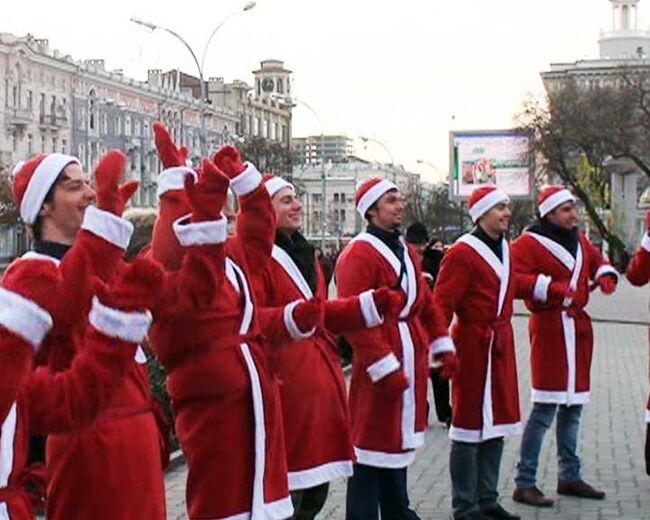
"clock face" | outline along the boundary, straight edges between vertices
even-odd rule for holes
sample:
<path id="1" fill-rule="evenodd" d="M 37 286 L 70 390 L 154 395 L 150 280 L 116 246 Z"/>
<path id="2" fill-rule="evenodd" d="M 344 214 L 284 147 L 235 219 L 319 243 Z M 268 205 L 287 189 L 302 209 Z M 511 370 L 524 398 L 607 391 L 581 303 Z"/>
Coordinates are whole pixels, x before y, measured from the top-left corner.
<path id="1" fill-rule="evenodd" d="M 271 78 L 265 78 L 262 82 L 262 89 L 266 92 L 272 92 L 274 89 L 275 84 L 273 79 Z"/>

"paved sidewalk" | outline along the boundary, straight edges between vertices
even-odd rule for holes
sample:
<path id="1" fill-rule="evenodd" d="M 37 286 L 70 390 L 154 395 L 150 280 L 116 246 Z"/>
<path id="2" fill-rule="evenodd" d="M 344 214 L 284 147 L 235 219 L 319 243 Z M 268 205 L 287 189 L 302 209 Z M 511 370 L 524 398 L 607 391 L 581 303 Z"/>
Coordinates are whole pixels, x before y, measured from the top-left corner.
<path id="1" fill-rule="evenodd" d="M 553 509 L 541 510 L 515 504 L 511 499 L 519 437 L 511 438 L 506 442 L 500 482 L 504 507 L 520 513 L 526 519 L 602 520 L 607 519 L 650 520 L 650 478 L 644 474 L 642 451 L 644 428 L 643 417 L 648 388 L 648 357 L 647 330 L 645 326 L 598 323 L 594 325 L 596 346 L 592 374 L 592 402 L 585 410 L 581 435 L 581 448 L 585 479 L 608 491 L 605 501 L 590 501 L 563 497 L 558 499 Z M 423 520 L 448 519 L 450 508 L 450 485 L 448 473 L 449 440 L 444 429 L 437 425 L 429 426 L 426 445 L 409 471 L 409 486 L 412 503 Z M 519 317 L 514 322 L 518 354 L 521 402 L 526 418 L 529 408 L 529 385 L 527 319 Z M 167 475 L 168 519 L 184 519 L 184 494 L 185 467 L 181 466 Z M 554 434 L 550 430 L 544 445 L 539 470 L 540 486 L 548 495 L 555 497 L 556 471 Z M 332 486 L 327 504 L 319 519 L 343 520 L 345 508 L 345 482 L 338 482 Z M 632 310 L 641 316 L 637 309 L 630 309 L 641 301 L 639 292 L 633 306 L 626 297 L 625 308 L 618 308 L 622 317 Z M 593 302 L 599 309 L 617 310 L 597 297 Z M 647 313 L 647 305 L 644 300 L 642 312 Z"/>

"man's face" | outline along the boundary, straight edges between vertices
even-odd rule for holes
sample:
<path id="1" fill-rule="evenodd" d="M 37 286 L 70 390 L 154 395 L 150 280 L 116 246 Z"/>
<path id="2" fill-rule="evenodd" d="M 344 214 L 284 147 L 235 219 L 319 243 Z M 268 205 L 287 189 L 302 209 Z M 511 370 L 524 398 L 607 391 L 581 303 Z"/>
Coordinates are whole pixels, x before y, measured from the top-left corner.
<path id="1" fill-rule="evenodd" d="M 481 225 L 488 234 L 495 235 L 501 235 L 507 231 L 510 223 L 511 211 L 509 203 L 500 203 L 491 209 L 479 219 Z"/>
<path id="2" fill-rule="evenodd" d="M 81 226 L 86 208 L 95 202 L 95 192 L 91 187 L 87 176 L 78 164 L 70 164 L 63 171 L 61 177 L 54 187 L 52 201 L 44 203 L 41 213 L 43 239 L 52 240 L 63 243 L 72 244 Z"/>
<path id="3" fill-rule="evenodd" d="M 229 200 L 230 196 L 222 208 L 222 214 L 226 217 L 227 221 L 227 236 L 231 237 L 235 235 L 236 229 L 236 213 L 234 209 L 234 204 Z"/>
<path id="4" fill-rule="evenodd" d="M 302 227 L 302 204 L 296 195 L 295 191 L 289 187 L 285 187 L 277 192 L 272 199 L 273 207 L 275 211 L 277 223 L 277 229 L 291 234 Z"/>
<path id="5" fill-rule="evenodd" d="M 368 210 L 369 215 L 372 223 L 383 229 L 390 230 L 398 229 L 402 224 L 405 208 L 403 195 L 397 190 L 393 189 L 384 194 L 375 204 L 374 207 Z"/>
<path id="6" fill-rule="evenodd" d="M 574 202 L 570 201 L 561 205 L 546 215 L 547 220 L 557 226 L 566 229 L 574 229 L 578 224 L 578 215 L 576 205 Z"/>

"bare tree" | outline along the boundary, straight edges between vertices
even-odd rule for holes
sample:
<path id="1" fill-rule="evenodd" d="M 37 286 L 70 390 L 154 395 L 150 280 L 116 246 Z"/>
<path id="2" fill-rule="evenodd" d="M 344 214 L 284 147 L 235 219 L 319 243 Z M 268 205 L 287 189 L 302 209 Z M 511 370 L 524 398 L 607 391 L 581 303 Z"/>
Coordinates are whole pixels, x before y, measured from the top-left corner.
<path id="1" fill-rule="evenodd" d="M 292 175 L 292 156 L 288 146 L 259 137 L 252 137 L 247 139 L 244 143 L 238 146 L 240 152 L 245 159 L 254 163 L 261 172 L 274 174 L 290 179 Z"/>

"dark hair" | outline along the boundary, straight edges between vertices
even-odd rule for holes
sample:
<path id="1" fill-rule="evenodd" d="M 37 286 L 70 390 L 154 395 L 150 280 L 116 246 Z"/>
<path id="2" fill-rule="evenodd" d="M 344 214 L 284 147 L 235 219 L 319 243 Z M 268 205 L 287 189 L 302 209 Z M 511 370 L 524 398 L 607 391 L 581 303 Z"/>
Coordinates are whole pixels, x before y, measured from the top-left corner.
<path id="1" fill-rule="evenodd" d="M 34 223 L 30 225 L 27 225 L 27 228 L 30 232 L 34 240 L 42 240 L 42 221 L 41 216 L 39 212 Z M 46 203 L 51 203 L 53 200 L 55 187 L 65 178 L 64 171 L 61 171 L 48 191 L 43 201 L 43 205 Z"/>

